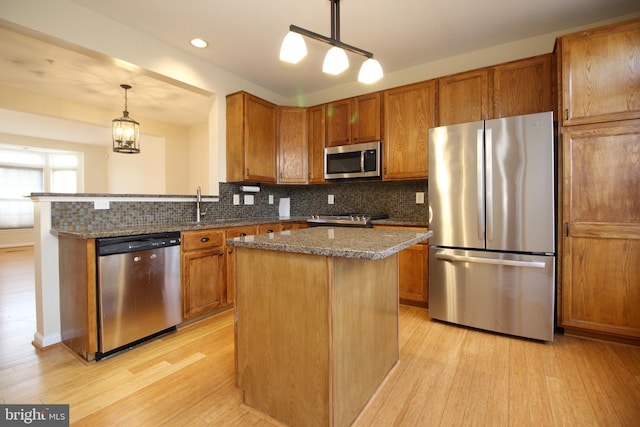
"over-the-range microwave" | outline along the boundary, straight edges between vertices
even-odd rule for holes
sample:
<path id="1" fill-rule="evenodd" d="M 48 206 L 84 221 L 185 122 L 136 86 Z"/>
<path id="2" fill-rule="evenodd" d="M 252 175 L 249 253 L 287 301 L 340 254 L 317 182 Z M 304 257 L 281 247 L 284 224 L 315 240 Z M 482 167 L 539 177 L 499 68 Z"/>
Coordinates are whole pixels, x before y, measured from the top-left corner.
<path id="1" fill-rule="evenodd" d="M 381 141 L 374 141 L 376 142 L 361 143 L 329 147 L 325 147 L 325 171 L 324 175 L 325 179 L 366 178 L 377 178 L 381 177 Z"/>

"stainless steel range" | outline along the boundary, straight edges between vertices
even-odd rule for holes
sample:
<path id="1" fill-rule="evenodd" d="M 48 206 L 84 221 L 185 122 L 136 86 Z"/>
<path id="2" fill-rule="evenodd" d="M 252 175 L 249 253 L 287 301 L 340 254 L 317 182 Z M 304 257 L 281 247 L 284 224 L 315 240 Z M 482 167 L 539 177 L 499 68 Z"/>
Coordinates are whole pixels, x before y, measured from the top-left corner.
<path id="1" fill-rule="evenodd" d="M 385 219 L 389 217 L 388 214 L 380 213 L 339 213 L 341 214 L 329 215 L 312 215 L 307 221 L 310 226 L 338 226 L 355 227 L 368 228 L 373 227 L 372 220 Z"/>

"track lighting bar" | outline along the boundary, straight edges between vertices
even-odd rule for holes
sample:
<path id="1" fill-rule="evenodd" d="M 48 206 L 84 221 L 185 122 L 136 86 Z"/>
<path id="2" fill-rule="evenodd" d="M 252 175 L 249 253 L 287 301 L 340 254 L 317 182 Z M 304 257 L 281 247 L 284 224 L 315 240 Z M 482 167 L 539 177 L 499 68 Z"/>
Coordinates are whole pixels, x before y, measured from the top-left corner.
<path id="1" fill-rule="evenodd" d="M 289 30 L 296 33 L 303 35 L 316 40 L 336 46 L 360 55 L 364 56 L 368 58 L 373 58 L 373 53 L 364 50 L 350 45 L 342 42 L 334 38 L 327 37 L 303 28 L 299 27 L 295 25 L 290 25 Z"/>

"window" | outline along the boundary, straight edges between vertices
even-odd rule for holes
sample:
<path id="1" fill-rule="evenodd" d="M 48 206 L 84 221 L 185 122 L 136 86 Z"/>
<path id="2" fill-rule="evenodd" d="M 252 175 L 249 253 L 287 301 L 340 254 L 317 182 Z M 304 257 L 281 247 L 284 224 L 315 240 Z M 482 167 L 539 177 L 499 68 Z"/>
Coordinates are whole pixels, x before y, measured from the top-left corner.
<path id="1" fill-rule="evenodd" d="M 28 148 L 20 150 L 0 146 L 0 229 L 33 228 L 33 202 L 25 197 L 35 192 L 76 193 L 81 191 L 82 173 L 82 154 L 80 153 L 42 151 Z"/>

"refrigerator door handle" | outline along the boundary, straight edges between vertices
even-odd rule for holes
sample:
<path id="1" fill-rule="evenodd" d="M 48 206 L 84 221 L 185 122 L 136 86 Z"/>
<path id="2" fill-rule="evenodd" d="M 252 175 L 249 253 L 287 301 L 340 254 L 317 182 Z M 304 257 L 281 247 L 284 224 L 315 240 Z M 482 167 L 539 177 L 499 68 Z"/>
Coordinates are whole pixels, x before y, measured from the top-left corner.
<path id="1" fill-rule="evenodd" d="M 493 162 L 492 164 L 493 154 L 492 131 L 489 127 L 485 132 L 486 148 L 485 156 L 486 172 L 486 237 L 487 241 L 493 240 Z"/>
<path id="2" fill-rule="evenodd" d="M 454 262 L 467 262 L 485 264 L 502 265 L 507 266 L 537 268 L 545 268 L 547 264 L 543 262 L 527 261 L 506 260 L 483 258 L 464 256 L 447 254 L 443 252 L 436 252 L 436 258 L 439 259 Z"/>
<path id="3" fill-rule="evenodd" d="M 477 151 L 476 156 L 477 178 L 477 207 L 478 211 L 477 220 L 477 236 L 479 240 L 484 240 L 485 213 L 483 200 L 484 188 L 484 180 L 485 178 L 483 161 L 484 157 L 483 153 L 484 147 L 484 128 L 477 129 Z"/>

